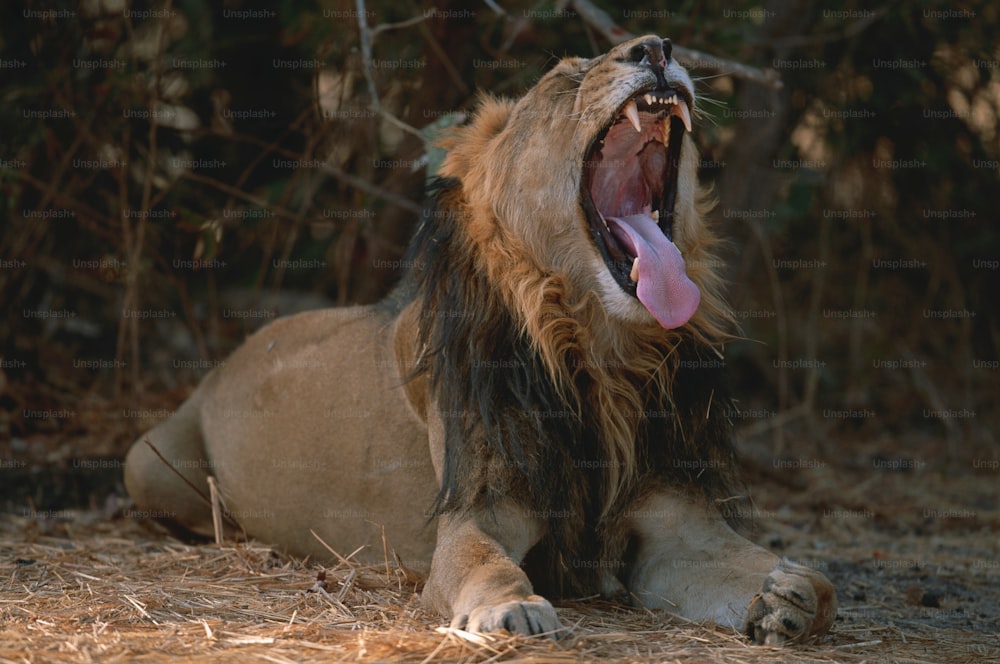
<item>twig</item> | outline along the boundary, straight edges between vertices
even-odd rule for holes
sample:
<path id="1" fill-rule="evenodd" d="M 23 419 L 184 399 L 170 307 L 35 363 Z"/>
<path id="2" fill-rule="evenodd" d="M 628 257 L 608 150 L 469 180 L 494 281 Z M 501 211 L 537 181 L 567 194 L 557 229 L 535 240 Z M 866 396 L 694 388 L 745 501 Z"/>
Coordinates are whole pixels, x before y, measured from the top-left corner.
<path id="1" fill-rule="evenodd" d="M 428 15 L 426 13 L 407 20 L 393 23 L 383 23 L 371 28 L 370 33 L 372 39 L 382 32 L 395 29 L 399 29 L 409 27 L 424 22 Z"/>
<path id="2" fill-rule="evenodd" d="M 310 532 L 317 541 L 343 564 L 352 569 L 353 563 L 348 559 L 351 557 L 345 557 L 335 550 L 320 537 L 314 530 L 310 529 Z M 353 556 L 354 552 L 350 555 Z"/>
<path id="3" fill-rule="evenodd" d="M 249 161 L 232 186 L 238 191 L 242 191 L 245 184 L 261 161 L 268 155 L 274 152 L 285 153 L 281 148 L 281 142 L 294 130 L 304 123 L 307 117 L 312 113 L 312 109 L 306 109 L 300 113 L 284 131 L 270 142 L 256 141 L 251 138 L 247 142 L 260 146 L 262 151 L 254 158 Z M 234 194 L 230 194 L 230 198 L 226 203 L 226 207 L 230 207 L 232 203 Z M 294 159 L 300 158 L 299 155 L 289 155 L 289 158 Z"/>
<path id="4" fill-rule="evenodd" d="M 164 456 L 150 441 L 147 436 L 142 440 L 164 464 L 168 469 L 176 475 L 202 499 L 209 507 L 213 507 L 213 522 L 215 517 L 213 503 L 212 499 L 208 496 L 189 479 L 178 470 Z M 223 510 L 222 513 L 222 518 L 234 528 L 242 528 L 239 524 Z M 209 478 L 210 480 L 215 478 Z"/>
<path id="5" fill-rule="evenodd" d="M 351 568 L 347 578 L 344 581 L 336 599 L 339 602 L 343 602 L 348 592 L 353 586 L 357 576 L 357 568 Z"/>
<path id="6" fill-rule="evenodd" d="M 833 649 L 842 649 L 864 647 L 868 647 L 878 645 L 882 643 L 882 639 L 877 639 L 863 642 L 846 644 L 832 646 Z"/>
<path id="7" fill-rule="evenodd" d="M 127 319 L 124 315 L 124 309 L 128 303 L 132 289 L 128 284 L 137 282 L 138 262 L 132 252 L 131 227 L 124 214 L 128 206 L 128 181 L 130 176 L 127 168 L 119 168 L 117 174 L 119 218 L 113 221 L 121 224 L 122 234 L 122 244 L 124 253 L 127 258 L 126 275 L 126 289 L 122 297 L 122 304 L 123 312 L 119 319 L 116 340 L 116 359 L 123 359 L 125 351 Z M 114 373 L 114 390 L 116 396 L 120 395 L 124 381 L 122 374 L 122 363 L 116 362 Z M 125 122 L 122 142 L 124 154 L 128 154 L 131 149 L 131 125 Z"/>
<path id="8" fill-rule="evenodd" d="M 707 54 L 696 50 L 674 45 L 673 54 L 679 60 L 684 61 L 685 65 L 722 73 L 771 88 L 779 89 L 784 86 L 777 72 L 772 69 L 765 70 Z M 613 44 L 619 44 L 636 36 L 616 24 L 606 12 L 596 6 L 589 0 L 571 0 L 573 8 L 585 22 L 594 28 Z"/>
<path id="9" fill-rule="evenodd" d="M 212 502 L 210 498 L 190 480 L 176 469 L 150 441 L 147 436 L 142 440 L 164 464 L 170 470 L 174 473 L 197 494 L 207 505 L 211 506 Z"/>
<path id="10" fill-rule="evenodd" d="M 435 53 L 451 79 L 453 83 L 462 93 L 467 94 L 470 90 L 463 80 L 460 73 L 432 33 L 425 24 L 421 24 L 420 29 L 421 33 L 424 37 L 430 49 Z"/>
<path id="11" fill-rule="evenodd" d="M 414 202 L 391 192 L 362 178 L 348 173 L 330 164 L 322 164 L 321 169 L 341 181 L 355 188 L 383 199 L 405 210 L 419 215 L 422 211 L 421 206 Z"/>
<path id="12" fill-rule="evenodd" d="M 930 407 L 940 412 L 947 411 L 946 400 L 935 382 L 923 369 L 923 363 L 908 347 L 905 343 L 900 342 L 898 346 L 911 371 L 915 388 L 927 401 Z M 953 458 L 958 451 L 962 436 L 962 432 L 954 418 L 944 417 L 939 419 L 943 423 L 946 433 L 946 438 L 949 455 Z"/>
<path id="13" fill-rule="evenodd" d="M 758 243 L 763 255 L 777 317 L 778 355 L 781 366 L 785 367 L 788 356 L 788 324 L 781 284 L 773 258 L 773 254 L 768 236 L 759 224 L 747 224 Z M 793 413 L 796 418 L 809 412 L 798 407 L 788 411 L 789 391 L 788 371 L 784 369 L 778 372 L 778 398 L 780 411 Z M 764 428 L 776 428 L 775 454 L 782 454 L 784 446 L 784 426 L 785 420 L 781 418 L 772 418 L 772 422 Z"/>
<path id="14" fill-rule="evenodd" d="M 354 616 L 352 612 L 347 606 L 342 603 L 340 597 L 335 598 L 326 590 L 325 586 L 326 576 L 325 571 L 320 570 L 316 580 L 310 588 L 305 591 L 307 593 L 314 592 L 321 595 L 333 606 L 339 609 L 345 614 L 353 618 Z M 356 571 L 352 569 L 352 576 Z"/>
<path id="15" fill-rule="evenodd" d="M 99 211 L 88 204 L 76 198 L 64 188 L 61 190 L 53 193 L 52 202 L 63 202 L 67 205 L 72 205 L 75 211 L 80 213 L 77 218 L 77 222 L 85 222 L 89 218 L 93 218 L 94 224 L 88 227 L 88 231 L 100 232 L 106 241 L 120 237 L 115 233 L 103 230 L 97 220 L 108 220 L 108 215 Z M 41 193 L 45 193 L 51 182 L 42 181 L 21 169 L 9 171 L 5 174 L 29 184 Z M 22 245 L 14 244 L 13 255 L 25 255 L 30 250 Z M 46 230 L 45 226 L 39 225 L 36 227 Z"/>
<path id="16" fill-rule="evenodd" d="M 146 167 L 142 187 L 140 212 L 131 246 L 127 245 L 129 254 L 129 263 L 127 271 L 123 310 L 130 306 L 137 310 L 140 301 L 139 288 L 139 272 L 152 194 L 152 188 L 157 166 L 158 146 L 157 138 L 159 129 L 157 108 L 159 104 L 159 92 L 162 75 L 162 64 L 166 41 L 167 29 L 165 23 L 158 24 L 156 54 L 152 62 L 153 74 L 149 104 L 148 150 Z M 127 321 L 132 367 L 132 390 L 139 391 L 140 347 L 139 324 L 137 316 L 128 316 Z M 123 224 L 128 231 L 130 225 L 123 209 Z M 168 0 L 164 10 L 169 16 L 172 3 Z M 126 19 L 131 33 L 131 21 Z M 130 33 L 130 38 L 134 40 L 135 36 Z"/>
<path id="17" fill-rule="evenodd" d="M 430 654 L 421 661 L 420 664 L 430 664 L 441 650 L 452 641 L 451 634 L 445 633 L 444 637 L 430 653 Z"/>
<path id="18" fill-rule="evenodd" d="M 784 84 L 776 70 L 772 69 L 762 69 L 708 54 L 704 52 L 674 45 L 673 52 L 687 67 L 719 72 L 728 75 L 776 90 L 782 89 Z"/>
<path id="19" fill-rule="evenodd" d="M 222 519 L 223 509 L 221 503 L 221 499 L 214 476 L 208 476 L 207 481 L 209 486 L 212 512 L 212 519 L 215 542 L 217 546 L 222 546 L 223 542 Z"/>
<path id="20" fill-rule="evenodd" d="M 819 325 L 820 306 L 823 296 L 827 271 L 824 267 L 813 271 L 813 277 L 808 310 L 807 331 L 805 335 L 805 351 L 807 358 L 818 359 L 820 334 Z M 809 411 L 813 409 L 821 375 L 819 370 L 814 369 L 807 374 L 803 401 Z M 827 217 L 820 220 L 819 241 L 819 259 L 821 267 L 827 265 L 830 243 L 830 221 Z"/>
<path id="21" fill-rule="evenodd" d="M 375 33 L 367 24 L 367 13 L 365 0 L 356 0 L 360 42 L 363 61 L 363 71 L 366 81 L 372 108 L 385 119 L 400 129 L 416 136 L 423 141 L 423 137 L 419 130 L 400 120 L 382 107 L 375 83 L 372 65 L 372 39 Z"/>
<path id="22" fill-rule="evenodd" d="M 387 582 L 392 581 L 392 573 L 389 568 L 389 541 L 385 537 L 385 526 L 378 524 L 372 524 L 375 525 L 381 526 L 382 534 L 382 555 L 385 561 L 385 579 Z"/>
<path id="23" fill-rule="evenodd" d="M 858 265 L 852 308 L 860 311 L 867 304 L 871 262 L 874 255 L 871 224 L 860 224 L 861 246 L 861 256 Z M 848 349 L 850 372 L 849 386 L 845 393 L 852 395 L 858 393 L 858 383 L 862 370 L 862 337 L 866 329 L 866 320 L 862 317 L 854 317 L 851 322 L 849 334 Z"/>
<path id="24" fill-rule="evenodd" d="M 151 621 L 155 624 L 158 624 L 150 615 L 146 610 L 144 606 L 136 599 L 126 594 L 122 597 L 128 602 L 136 609 L 137 609 L 144 618 Z"/>
<path id="25" fill-rule="evenodd" d="M 386 201 L 411 212 L 419 214 L 422 210 L 419 204 L 400 196 L 365 179 L 346 172 L 324 160 L 319 165 L 319 170 L 354 188 Z M 239 181 L 235 184 L 228 184 L 216 179 L 191 171 L 186 171 L 179 177 L 203 183 L 229 195 L 233 199 L 239 199 L 269 210 L 298 222 L 312 221 L 313 217 L 306 216 L 260 198 L 239 188 Z M 256 141 L 250 136 L 234 135 L 230 138 L 261 146 L 279 155 L 286 156 L 291 159 L 301 158 L 301 154 L 278 148 L 273 148 L 274 144 L 266 144 L 261 141 Z"/>
<path id="26" fill-rule="evenodd" d="M 766 418 L 740 428 L 737 435 L 741 438 L 749 438 L 773 429 L 777 430 L 777 435 L 782 436 L 785 425 L 800 418 L 812 415 L 806 403 L 801 403 L 789 409 L 780 411 L 774 417 Z M 779 438 L 774 451 L 775 455 L 783 454 L 783 439 Z"/>
<path id="27" fill-rule="evenodd" d="M 228 194 L 235 199 L 241 199 L 254 205 L 271 211 L 297 221 L 304 221 L 306 217 L 271 203 L 259 197 L 216 179 L 191 171 L 186 171 L 179 177 L 208 185 Z"/>
<path id="28" fill-rule="evenodd" d="M 508 13 L 493 0 L 484 0 L 484 4 L 485 4 L 496 14 L 502 16 L 508 16 Z"/>

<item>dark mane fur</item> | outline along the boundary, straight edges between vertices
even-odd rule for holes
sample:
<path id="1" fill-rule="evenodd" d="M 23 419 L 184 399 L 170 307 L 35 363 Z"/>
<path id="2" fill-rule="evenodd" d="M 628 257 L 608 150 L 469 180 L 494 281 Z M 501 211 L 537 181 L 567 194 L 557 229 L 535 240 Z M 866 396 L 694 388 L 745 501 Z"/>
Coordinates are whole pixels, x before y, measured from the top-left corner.
<path id="1" fill-rule="evenodd" d="M 664 361 L 672 364 L 674 390 L 662 394 L 650 377 L 621 366 L 617 371 L 646 395 L 645 411 L 629 415 L 637 420 L 636 453 L 637 475 L 611 511 L 602 514 L 610 459 L 600 438 L 602 412 L 595 412 L 588 398 L 595 379 L 584 358 L 567 358 L 580 364 L 572 373 L 579 402 L 568 402 L 520 323 L 477 260 L 463 228 L 461 186 L 457 180 L 439 181 L 410 248 L 407 265 L 412 266 L 397 296 L 418 305 L 420 312 L 418 348 L 424 348 L 412 376 L 427 376 L 445 426 L 444 476 L 434 508 L 435 514 L 486 508 L 513 497 L 529 516 L 540 517 L 548 523 L 548 534 L 540 546 L 546 576 L 568 593 L 589 593 L 597 587 L 598 561 L 625 559 L 629 534 L 622 531 L 623 510 L 645 491 L 668 485 L 709 499 L 731 497 L 737 482 L 731 425 L 724 412 L 731 407 L 717 354 L 692 340 L 661 348 Z"/>

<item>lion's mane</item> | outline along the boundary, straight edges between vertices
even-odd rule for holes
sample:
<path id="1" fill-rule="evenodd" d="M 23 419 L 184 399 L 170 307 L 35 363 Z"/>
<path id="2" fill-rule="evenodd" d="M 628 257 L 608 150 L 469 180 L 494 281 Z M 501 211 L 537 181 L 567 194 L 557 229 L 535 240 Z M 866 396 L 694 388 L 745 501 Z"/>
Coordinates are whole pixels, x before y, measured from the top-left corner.
<path id="1" fill-rule="evenodd" d="M 482 508 L 512 498 L 528 515 L 546 520 L 549 532 L 540 549 L 548 578 L 556 578 L 561 592 L 592 592 L 597 585 L 598 561 L 626 559 L 627 533 L 621 532 L 625 508 L 649 489 L 671 487 L 709 500 L 730 497 L 739 485 L 727 409 L 732 407 L 722 375 L 721 342 L 727 338 L 728 321 L 713 249 L 717 243 L 705 224 L 698 224 L 687 255 L 688 273 L 702 291 L 702 306 L 689 324 L 678 330 L 620 324 L 605 312 L 594 294 L 576 292 L 563 276 L 545 271 L 530 250 L 493 215 L 486 215 L 469 205 L 470 190 L 478 185 L 468 177 L 437 180 L 406 260 L 411 269 L 393 300 L 398 307 L 416 301 L 420 312 L 417 363 L 410 378 L 427 378 L 445 427 L 444 469 L 435 514 Z M 477 118 L 449 142 L 453 161 L 478 150 L 502 115 L 502 101 L 487 99 Z M 553 201 L 553 206 L 579 206 L 573 201 Z M 699 209 L 704 212 L 706 198 L 700 193 Z M 581 226 L 580 242 L 591 241 Z"/>

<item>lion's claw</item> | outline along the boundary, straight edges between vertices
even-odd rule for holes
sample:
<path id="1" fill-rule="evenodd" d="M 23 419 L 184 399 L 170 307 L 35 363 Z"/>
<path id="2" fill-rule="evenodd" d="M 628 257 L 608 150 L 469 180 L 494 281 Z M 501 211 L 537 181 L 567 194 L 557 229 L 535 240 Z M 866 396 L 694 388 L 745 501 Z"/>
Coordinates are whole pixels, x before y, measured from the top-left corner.
<path id="1" fill-rule="evenodd" d="M 836 615 L 836 601 L 833 587 L 825 577 L 815 570 L 782 560 L 765 580 L 762 590 L 750 601 L 745 631 L 754 643 L 766 645 L 777 645 L 824 634 L 828 631 Z"/>
<path id="2" fill-rule="evenodd" d="M 470 614 L 457 615 L 451 622 L 452 627 L 475 633 L 485 633 L 504 630 L 513 634 L 533 635 L 544 634 L 557 639 L 567 632 L 560 622 L 553 607 L 549 601 L 538 595 L 532 595 L 522 600 L 515 600 L 493 605 L 477 607 Z"/>

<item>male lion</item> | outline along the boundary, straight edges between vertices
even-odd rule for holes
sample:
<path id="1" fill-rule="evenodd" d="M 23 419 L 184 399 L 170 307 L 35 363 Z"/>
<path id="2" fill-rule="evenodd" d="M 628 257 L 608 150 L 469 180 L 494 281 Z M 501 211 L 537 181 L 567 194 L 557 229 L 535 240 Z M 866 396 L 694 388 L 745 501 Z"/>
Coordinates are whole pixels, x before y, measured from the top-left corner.
<path id="1" fill-rule="evenodd" d="M 423 217 L 408 258 L 409 272 L 395 292 L 379 305 L 309 312 L 277 320 L 249 338 L 172 416 L 135 443 L 127 458 L 126 485 L 139 507 L 169 514 L 172 522 L 197 533 L 211 533 L 209 508 L 187 482 L 206 491 L 208 475 L 214 475 L 230 516 L 247 533 L 301 555 L 329 556 L 311 532 L 345 554 L 366 545 L 369 558 L 383 558 L 383 534 L 406 566 L 427 573 L 424 601 L 464 630 L 559 634 L 563 629 L 553 607 L 531 584 L 574 596 L 597 593 L 743 629 L 757 643 L 776 643 L 826 633 L 835 616 L 835 592 L 821 573 L 780 559 L 733 532 L 716 506 L 735 492 L 736 471 L 719 350 L 727 322 L 696 174 L 698 158 L 689 135 L 695 100 L 691 78 L 671 57 L 671 42 L 649 35 L 617 46 L 600 58 L 563 60 L 518 102 L 485 98 L 473 121 L 451 137 L 432 205 Z"/>

